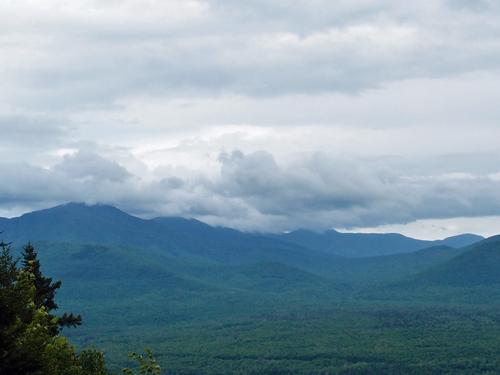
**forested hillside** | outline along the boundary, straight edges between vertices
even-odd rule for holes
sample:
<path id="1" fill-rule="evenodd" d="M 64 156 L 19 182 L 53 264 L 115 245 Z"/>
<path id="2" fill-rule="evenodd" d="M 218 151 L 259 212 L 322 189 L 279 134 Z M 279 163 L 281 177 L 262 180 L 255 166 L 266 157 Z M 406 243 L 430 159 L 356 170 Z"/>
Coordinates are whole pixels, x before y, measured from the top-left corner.
<path id="1" fill-rule="evenodd" d="M 242 232 L 227 228 L 213 227 L 193 219 L 173 218 L 158 218 L 146 220 L 130 215 L 112 206 L 71 203 L 48 209 L 29 213 L 17 218 L 3 219 L 0 223 L 5 237 L 14 242 L 39 241 L 88 243 L 103 245 L 115 245 L 137 247 L 159 248 L 174 255 L 179 252 L 185 255 L 202 258 L 214 258 L 219 261 L 238 263 L 252 261 L 280 261 L 284 258 L 299 257 L 298 261 L 304 261 L 304 256 L 333 255 L 348 257 L 375 256 L 411 252 L 433 246 L 446 245 L 453 247 L 462 247 L 478 241 L 484 238 L 474 235 L 463 235 L 439 241 L 422 241 L 396 234 L 370 234 L 342 233 L 332 230 L 324 232 L 313 232 L 303 230 L 275 235 Z"/>
<path id="2" fill-rule="evenodd" d="M 62 288 L 55 282 L 60 311 L 73 311 L 83 316 L 83 325 L 76 328 L 65 328 L 63 332 L 77 347 L 66 346 L 70 356 L 80 368 L 87 355 L 100 363 L 100 350 L 105 354 L 107 371 L 119 373 L 123 367 L 131 366 L 125 353 L 152 348 L 160 365 L 168 374 L 277 373 L 310 374 L 432 373 L 441 374 L 497 373 L 500 369 L 500 315 L 500 285 L 497 272 L 500 243 L 497 236 L 459 249 L 434 242 L 431 247 L 382 256 L 347 257 L 287 240 L 275 235 L 249 234 L 222 228 L 214 228 L 197 221 L 173 218 L 141 220 L 108 206 L 69 205 L 4 221 L 4 240 L 15 239 L 12 250 L 16 257 L 23 254 L 22 243 L 32 233 L 43 273 L 63 281 Z M 16 277 L 4 285 L 16 289 Z M 50 340 L 59 340 L 59 331 L 55 331 Z M 83 351 L 88 346 L 99 350 Z M 355 243 L 365 235 L 353 238 Z"/>

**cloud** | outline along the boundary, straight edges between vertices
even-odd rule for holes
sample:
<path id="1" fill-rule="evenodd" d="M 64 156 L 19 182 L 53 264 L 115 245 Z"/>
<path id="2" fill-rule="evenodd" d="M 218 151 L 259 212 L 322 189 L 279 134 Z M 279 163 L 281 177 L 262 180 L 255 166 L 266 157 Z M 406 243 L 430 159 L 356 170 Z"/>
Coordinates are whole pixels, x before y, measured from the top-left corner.
<path id="1" fill-rule="evenodd" d="M 409 222 L 420 219 L 491 215 L 497 214 L 500 207 L 499 182 L 494 174 L 478 175 L 467 173 L 458 173 L 431 175 L 405 175 L 403 170 L 399 170 L 387 163 L 367 160 L 333 160 L 320 154 L 315 154 L 303 159 L 299 163 L 279 168 L 270 154 L 263 152 L 244 155 L 238 151 L 230 155 L 223 155 L 220 181 L 217 187 L 222 194 L 231 197 L 238 197 L 261 214 L 279 218 L 274 224 L 283 227 L 289 225 L 294 228 L 299 227 L 324 227 L 374 226 L 392 223 Z"/>
<path id="2" fill-rule="evenodd" d="M 63 161 L 58 164 L 53 168 L 54 172 L 64 174 L 69 177 L 76 180 L 87 180 L 89 179 L 101 181 L 123 182 L 131 176 L 125 168 L 113 161 L 107 160 L 100 156 L 94 153 L 82 151 L 79 151 L 74 154 L 64 156 Z"/>
<path id="3" fill-rule="evenodd" d="M 488 215 L 498 212 L 498 163 L 500 63 L 500 4 L 495 1 L 442 0 L 427 2 L 348 0 L 254 0 L 239 2 L 229 0 L 113 1 L 77 0 L 69 2 L 20 0 L 3 4 L 0 20 L 0 168 L 10 183 L 0 187 L 0 209 L 13 214 L 71 200 L 110 203 L 140 215 L 191 215 L 213 223 L 247 229 L 289 229 L 297 227 L 366 226 L 442 217 Z"/>
<path id="4" fill-rule="evenodd" d="M 12 207 L 40 207 L 71 201 L 101 202 L 116 205 L 129 212 L 149 217 L 161 215 L 195 217 L 211 223 L 247 230 L 276 231 L 300 228 L 367 227 L 432 219 L 494 215 L 500 211 L 500 172 L 487 174 L 449 173 L 434 175 L 405 175 L 403 171 L 376 160 L 359 160 L 331 159 L 322 154 L 314 153 L 296 162 L 285 165 L 278 164 L 271 153 L 260 151 L 246 154 L 236 150 L 219 156 L 220 172 L 212 177 L 195 170 L 180 177 L 163 170 L 164 175 L 148 181 L 132 175 L 122 166 L 99 155 L 85 152 L 63 157 L 59 163 L 48 169 L 25 165 L 0 164 L 0 172 L 10 183 L 0 187 L 0 205 L 5 209 Z"/>
<path id="5" fill-rule="evenodd" d="M 1 133 L 0 140 L 1 147 L 7 147 L 10 145 L 29 147 L 49 147 L 60 142 L 62 138 L 68 134 L 70 127 L 64 124 L 62 119 L 55 116 L 49 116 L 41 114 L 36 115 L 4 113 L 0 113 L 0 129 Z"/>
<path id="6" fill-rule="evenodd" d="M 27 1 L 10 2 L 0 15 L 2 50 L 0 57 L 7 68 L 1 75 L 4 89 L 0 93 L 3 99 L 23 107 L 56 107 L 77 109 L 112 105 L 121 99 L 140 95 L 152 96 L 233 94 L 255 96 L 326 93 L 357 93 L 398 80 L 442 77 L 480 70 L 499 69 L 500 56 L 498 4 L 483 1 L 486 12 L 463 1 L 450 3 L 444 1 L 409 5 L 394 1 L 371 2 L 321 1 L 288 3 L 280 0 L 239 2 L 225 1 L 183 1 L 146 3 L 135 1 L 105 2 L 81 1 L 66 5 L 51 1 L 37 6 Z"/>

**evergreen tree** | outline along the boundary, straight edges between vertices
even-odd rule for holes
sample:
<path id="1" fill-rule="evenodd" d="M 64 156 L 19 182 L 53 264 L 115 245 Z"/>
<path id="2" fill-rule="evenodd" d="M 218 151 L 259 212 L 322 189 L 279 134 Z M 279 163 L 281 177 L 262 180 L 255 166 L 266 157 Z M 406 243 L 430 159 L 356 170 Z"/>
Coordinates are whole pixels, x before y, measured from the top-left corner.
<path id="1" fill-rule="evenodd" d="M 58 308 L 58 306 L 54 300 L 57 289 L 61 287 L 61 281 L 52 282 L 52 278 L 44 277 L 41 272 L 40 263 L 38 259 L 36 250 L 30 242 L 23 248 L 22 259 L 23 257 L 22 263 L 23 269 L 33 274 L 34 278 L 35 292 L 35 305 L 38 307 L 44 306 L 49 312 Z"/>
<path id="2" fill-rule="evenodd" d="M 0 374 L 14 374 L 16 370 L 19 360 L 23 355 L 16 355 L 16 339 L 21 330 L 19 322 L 27 315 L 23 306 L 26 302 L 27 291 L 23 292 L 16 287 L 17 275 L 16 263 L 10 253 L 10 246 L 3 242 L 0 245 L 0 342 Z"/>
<path id="3" fill-rule="evenodd" d="M 59 334 L 60 319 L 50 314 L 49 310 L 57 308 L 54 298 L 56 290 L 60 287 L 60 283 L 52 283 L 52 279 L 44 277 L 40 272 L 40 265 L 35 252 L 31 245 L 26 246 L 23 258 L 23 268 L 18 268 L 10 252 L 10 245 L 0 242 L 0 375 L 110 375 L 105 366 L 103 354 L 95 350 L 88 350 L 77 354 L 74 348 L 66 338 Z"/>
<path id="4" fill-rule="evenodd" d="M 57 291 L 61 286 L 61 281 L 57 281 L 53 282 L 52 278 L 43 276 L 41 272 L 40 263 L 35 249 L 31 243 L 29 243 L 23 248 L 22 259 L 22 265 L 24 270 L 32 274 L 34 278 L 35 293 L 34 300 L 36 308 L 44 307 L 51 319 L 56 317 L 50 313 L 55 309 L 59 308 L 55 301 L 55 296 Z M 57 334 L 59 332 L 59 328 L 71 326 L 77 326 L 81 324 L 81 316 L 79 315 L 64 313 L 62 316 L 57 318 L 57 326 L 55 326 L 53 334 Z"/>

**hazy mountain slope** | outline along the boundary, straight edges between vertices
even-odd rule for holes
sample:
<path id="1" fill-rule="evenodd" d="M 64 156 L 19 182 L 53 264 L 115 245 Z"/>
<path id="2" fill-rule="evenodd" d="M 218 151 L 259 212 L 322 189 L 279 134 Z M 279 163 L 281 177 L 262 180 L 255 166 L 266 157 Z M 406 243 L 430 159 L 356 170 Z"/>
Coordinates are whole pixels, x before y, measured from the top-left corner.
<path id="1" fill-rule="evenodd" d="M 369 257 L 413 252 L 422 249 L 434 246 L 440 246 L 463 247 L 483 239 L 483 237 L 470 234 L 460 235 L 437 241 L 432 241 L 418 240 L 395 233 L 379 234 L 349 233 L 343 233 L 332 230 L 325 231 L 320 233 L 306 230 L 299 230 L 276 236 L 282 240 L 312 249 L 346 257 Z"/>
<path id="2" fill-rule="evenodd" d="M 298 245 L 260 235 L 244 233 L 229 229 L 212 227 L 198 221 L 179 218 L 162 218 L 146 220 L 129 215 L 113 207 L 102 205 L 90 206 L 73 203 L 35 212 L 5 221 L 2 223 L 3 238 L 18 245 L 30 241 L 41 241 L 96 244 L 111 246 L 126 246 L 140 248 L 152 248 L 159 249 L 173 256 L 233 264 L 264 262 L 285 262 L 292 265 L 329 261 L 332 257 L 320 252 L 303 248 Z"/>
<path id="3" fill-rule="evenodd" d="M 467 233 L 446 238 L 440 241 L 435 241 L 436 245 L 443 245 L 452 247 L 457 248 L 465 247 L 486 239 L 484 237 L 474 234 Z"/>
<path id="4" fill-rule="evenodd" d="M 331 230 L 320 233 L 303 230 L 298 230 L 278 236 L 282 240 L 302 246 L 332 254 L 348 257 L 362 257 L 384 255 L 410 252 L 434 245 L 431 241 L 423 241 L 409 238 L 399 234 L 372 234 L 350 233 L 341 233 L 334 230 Z"/>
<path id="5" fill-rule="evenodd" d="M 144 293 L 147 289 L 160 290 L 166 290 L 170 293 L 192 291 L 207 291 L 211 286 L 193 279 L 187 273 L 183 272 L 182 264 L 152 251 L 125 247 L 63 243 L 40 242 L 36 247 L 45 273 L 62 280 L 65 286 L 62 291 L 81 298 L 122 298 Z"/>
<path id="6" fill-rule="evenodd" d="M 464 251 L 463 249 L 458 249 L 445 246 L 436 246 L 416 251 L 411 253 L 361 258 L 342 258 L 334 263 L 327 265 L 321 270 L 322 274 L 335 281 L 347 283 L 355 285 L 365 285 L 382 284 L 397 281 L 401 279 L 406 278 L 410 275 L 416 275 L 428 269 L 443 263 L 449 260 Z"/>
<path id="7" fill-rule="evenodd" d="M 500 284 L 500 236 L 494 236 L 469 247 L 465 251 L 444 264 L 435 267 L 421 274 L 415 279 L 414 283 L 459 286 L 470 286 Z"/>
<path id="8" fill-rule="evenodd" d="M 330 281 L 291 266 L 277 263 L 262 263 L 239 265 L 204 263 L 173 258 L 153 249 L 138 249 L 122 247 L 52 243 L 45 242 L 37 245 L 44 273 L 64 282 L 58 297 L 62 309 L 76 311 L 84 315 L 86 327 L 96 328 L 115 324 L 116 316 L 120 317 L 118 326 L 123 330 L 127 325 L 142 324 L 146 321 L 156 324 L 191 320 L 218 319 L 222 316 L 265 312 L 274 304 L 283 305 L 284 309 L 291 304 L 301 305 L 322 299 L 329 300 L 338 293 Z"/>
<path id="9" fill-rule="evenodd" d="M 151 241 L 163 241 L 163 238 L 157 238 L 145 221 L 127 214 L 113 207 L 103 205 L 89 206 L 82 204 L 70 203 L 48 209 L 32 212 L 9 220 L 3 224 L 3 236 L 17 243 L 22 243 L 29 240 L 36 241 L 76 242 L 85 243 L 114 244 L 123 244 L 132 243 L 136 245 L 141 244 L 146 244 Z"/>
<path id="10" fill-rule="evenodd" d="M 105 282 L 108 288 L 125 290 L 130 282 L 132 290 L 144 288 L 159 289 L 166 288 L 177 290 L 212 288 L 237 290 L 244 289 L 273 291 L 272 285 L 277 289 L 290 290 L 307 288 L 311 289 L 337 285 L 365 285 L 382 284 L 415 274 L 442 263 L 456 255 L 462 250 L 445 247 L 437 247 L 406 254 L 367 258 L 336 258 L 327 262 L 321 262 L 313 259 L 308 263 L 293 267 L 285 258 L 282 262 L 261 262 L 241 264 L 214 263 L 210 261 L 205 262 L 188 258 L 174 257 L 158 249 L 151 248 L 143 249 L 119 246 L 111 246 L 50 243 L 39 243 L 40 255 L 50 274 L 74 284 L 76 289 L 85 288 L 94 283 Z M 195 282 L 194 286 L 185 282 Z"/>
<path id="11" fill-rule="evenodd" d="M 140 219 L 111 206 L 101 205 L 90 206 L 76 203 L 70 203 L 52 208 L 29 213 L 17 218 L 9 219 L 0 218 L 0 232 L 3 231 L 2 238 L 19 244 L 28 241 L 44 241 L 89 243 L 141 247 L 158 247 L 174 255 L 179 254 L 212 259 L 216 261 L 234 263 L 264 261 L 279 262 L 284 256 L 297 262 L 306 260 L 306 254 L 319 257 L 319 253 L 352 257 L 367 257 L 411 252 L 428 247 L 439 245 L 462 247 L 482 239 L 482 237 L 469 234 L 451 237 L 440 241 L 424 241 L 411 238 L 398 234 L 377 234 L 343 233 L 332 230 L 321 233 L 301 230 L 279 235 L 265 235 L 246 233 L 226 228 L 214 227 L 193 219 L 175 218 L 157 218 L 150 220 Z"/>
<path id="12" fill-rule="evenodd" d="M 217 267 L 213 266 L 199 268 L 194 277 L 205 280 L 210 283 L 216 285 L 220 285 L 234 290 L 239 289 L 247 289 L 256 292 L 258 291 L 279 293 L 287 291 L 292 291 L 296 292 L 307 289 L 309 292 L 321 290 L 325 287 L 333 287 L 334 285 L 331 281 L 319 276 L 303 270 L 281 263 L 262 262 L 253 264 L 230 266 L 226 265 Z"/>
<path id="13" fill-rule="evenodd" d="M 269 291 L 279 284 L 281 289 L 293 289 L 299 286 L 319 287 L 325 284 L 326 280 L 317 275 L 280 263 L 257 263 L 241 265 L 219 265 L 211 263 L 203 263 L 171 257 L 153 249 L 140 249 L 125 247 L 42 242 L 38 246 L 39 256 L 48 274 L 75 285 L 70 290 L 86 289 L 89 285 L 105 285 L 127 294 L 137 290 L 144 292 L 150 290 L 167 289 L 171 292 L 175 290 L 207 292 L 213 290 L 245 289 L 256 290 L 264 288 Z M 98 293 L 107 292 L 101 288 Z"/>
<path id="14" fill-rule="evenodd" d="M 27 214 L 17 218 L 0 220 L 2 238 L 8 241 L 14 241 L 18 246 L 28 241 L 76 244 L 91 244 L 118 249 L 134 248 L 141 260 L 156 261 L 154 256 L 166 257 L 171 261 L 192 265 L 200 262 L 206 270 L 207 265 L 237 265 L 261 263 L 279 263 L 326 277 L 332 280 L 357 284 L 361 283 L 382 282 L 421 272 L 457 254 L 450 249 L 438 248 L 420 252 L 416 250 L 427 245 L 449 243 L 458 244 L 477 240 L 480 236 L 468 235 L 454 237 L 441 241 L 422 241 L 395 234 L 357 234 L 329 231 L 322 233 L 299 231 L 281 235 L 264 235 L 245 233 L 226 228 L 212 227 L 199 221 L 180 218 L 159 218 L 148 220 L 137 218 L 110 206 L 101 205 L 89 206 L 82 204 L 72 203 Z M 359 258 L 361 255 L 371 254 L 402 253 L 390 256 Z M 331 253 L 337 251 L 352 258 L 348 259 Z"/>

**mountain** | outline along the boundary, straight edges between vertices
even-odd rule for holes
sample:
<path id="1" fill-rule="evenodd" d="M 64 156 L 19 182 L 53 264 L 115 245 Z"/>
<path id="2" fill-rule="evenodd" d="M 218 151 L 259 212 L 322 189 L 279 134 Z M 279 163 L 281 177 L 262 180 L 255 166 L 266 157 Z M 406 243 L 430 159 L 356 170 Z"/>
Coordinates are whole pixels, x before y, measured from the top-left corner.
<path id="1" fill-rule="evenodd" d="M 291 265 L 306 265 L 317 262 L 331 261 L 339 257 L 367 257 L 412 252 L 425 248 L 438 245 L 442 246 L 461 247 L 482 239 L 482 237 L 469 234 L 452 237 L 439 241 L 424 241 L 411 238 L 398 234 L 377 234 L 343 233 L 332 230 L 320 233 L 302 230 L 276 235 L 268 235 L 242 232 L 227 228 L 213 227 L 194 219 L 167 217 L 146 220 L 128 214 L 114 207 L 106 205 L 88 205 L 77 203 L 69 203 L 48 209 L 32 212 L 13 219 L 0 218 L 0 231 L 4 239 L 19 245 L 29 241 L 41 241 L 96 244 L 103 245 L 161 249 L 172 256 L 188 257 L 232 264 L 260 262 L 280 262 L 284 260 Z"/>
<path id="2" fill-rule="evenodd" d="M 266 235 L 242 232 L 227 228 L 213 227 L 197 220 L 172 217 L 164 217 L 147 220 L 130 215 L 112 206 L 70 203 L 48 209 L 29 213 L 17 218 L 0 220 L 1 239 L 12 241 L 18 247 L 30 240 L 43 246 L 41 256 L 49 257 L 46 263 L 56 276 L 75 284 L 87 285 L 82 279 L 93 278 L 110 280 L 109 290 L 113 290 L 124 275 L 151 287 L 161 280 L 173 290 L 199 289 L 203 286 L 227 287 L 228 283 L 238 288 L 260 288 L 264 285 L 278 285 L 279 279 L 265 278 L 263 285 L 259 279 L 260 271 L 251 276 L 243 268 L 275 270 L 277 275 L 286 271 L 285 279 L 292 289 L 307 272 L 311 276 L 306 284 L 310 286 L 318 282 L 312 275 L 342 284 L 359 285 L 381 284 L 420 273 L 446 262 L 463 251 L 444 244 L 458 245 L 478 240 L 482 237 L 471 235 L 458 236 L 439 241 L 422 241 L 396 234 L 364 234 L 342 233 L 331 230 L 323 233 L 302 230 L 280 235 Z M 72 254 L 75 248 L 79 249 L 73 257 L 62 256 L 61 252 Z M 127 288 L 135 288 L 134 284 Z"/>
<path id="3" fill-rule="evenodd" d="M 465 247 L 486 239 L 484 237 L 474 234 L 468 234 L 463 234 L 449 237 L 444 239 L 445 240 L 436 241 L 437 245 L 441 244 L 442 245 L 457 248 Z"/>
<path id="4" fill-rule="evenodd" d="M 463 248 L 454 248 L 447 246 L 434 246 L 408 253 L 359 258 L 345 258 L 327 266 L 332 279 L 341 282 L 347 282 L 354 285 L 360 285 L 373 286 L 374 284 L 381 285 L 391 282 L 395 282 L 418 274 L 446 262 L 465 251 Z"/>
<path id="5" fill-rule="evenodd" d="M 444 240 L 434 241 L 427 241 L 414 239 L 398 234 L 391 233 L 385 234 L 343 233 L 333 230 L 329 230 L 321 233 L 305 230 L 298 230 L 288 233 L 283 234 L 276 237 L 284 241 L 312 249 L 346 257 L 367 257 L 378 256 L 402 253 L 408 253 L 434 246 L 439 246 L 462 247 L 483 239 L 483 237 L 469 234 L 451 237 Z"/>
<path id="6" fill-rule="evenodd" d="M 500 236 L 495 236 L 468 247 L 460 254 L 443 264 L 434 267 L 417 276 L 413 282 L 421 284 L 460 286 L 492 285 L 496 284 L 500 285 Z"/>
<path id="7" fill-rule="evenodd" d="M 262 235 L 240 232 L 232 229 L 212 227 L 196 220 L 179 218 L 159 218 L 147 220 L 130 215 L 112 206 L 100 205 L 89 206 L 77 203 L 71 203 L 48 209 L 29 213 L 17 218 L 3 220 L 1 231 L 5 241 L 13 241 L 15 245 L 20 246 L 28 241 L 39 242 L 91 244 L 161 250 L 165 255 L 187 259 L 232 264 L 245 264 L 259 262 L 284 262 L 292 266 L 326 262 L 334 258 L 330 255 Z"/>
<path id="8" fill-rule="evenodd" d="M 322 362 L 329 358 L 349 358 L 355 371 L 368 373 L 358 365 L 370 361 L 380 365 L 381 351 L 359 355 L 356 351 L 377 348 L 376 339 L 387 332 L 386 339 L 400 338 L 393 346 L 400 348 L 417 338 L 417 347 L 436 347 L 436 338 L 442 338 L 443 345 L 454 340 L 460 327 L 470 327 L 469 341 L 485 334 L 477 331 L 476 317 L 459 310 L 460 321 L 441 307 L 443 302 L 468 301 L 461 296 L 466 288 L 456 286 L 498 282 L 500 236 L 461 248 L 450 247 L 479 239 L 471 234 L 439 241 L 421 241 L 395 234 L 380 235 L 350 234 L 336 232 L 318 233 L 303 231 L 279 235 L 244 233 L 233 229 L 213 227 L 196 220 L 179 218 L 140 219 L 110 206 L 100 205 L 90 206 L 72 203 L 10 219 L 0 219 L 1 240 L 14 241 L 17 248 L 29 240 L 34 241 L 41 261 L 43 273 L 64 282 L 57 299 L 62 311 L 71 311 L 82 314 L 85 324 L 74 332 L 66 331 L 81 348 L 93 342 L 105 349 L 110 358 L 139 347 L 152 346 L 168 364 L 177 363 L 177 369 L 186 369 L 186 364 L 203 364 L 218 373 L 233 372 L 245 357 L 256 362 L 255 373 L 262 373 L 262 358 L 273 365 L 271 373 L 291 371 L 312 361 Z M 489 303 L 499 287 L 489 287 L 475 301 Z M 435 329 L 422 346 L 422 333 Z M 479 350 L 494 346 L 491 341 L 485 340 Z M 290 367 L 275 367 L 278 359 Z M 365 257 L 360 255 L 381 253 L 389 255 Z M 395 363 L 395 373 L 401 373 L 399 362 Z M 115 362 L 117 370 L 128 364 Z M 452 334 L 441 337 L 450 326 Z M 432 285 L 427 290 L 413 286 Z M 412 285 L 400 283 L 409 279 L 413 281 Z M 371 372 L 383 372 L 379 366 Z M 275 350 L 271 357 L 267 354 L 270 349 Z M 423 359 L 429 354 L 423 349 Z M 192 373 L 200 373 L 194 366 Z M 478 292 L 468 287 L 475 296 Z M 212 352 L 205 351 L 216 345 Z M 338 256 L 342 252 L 350 257 Z"/>

